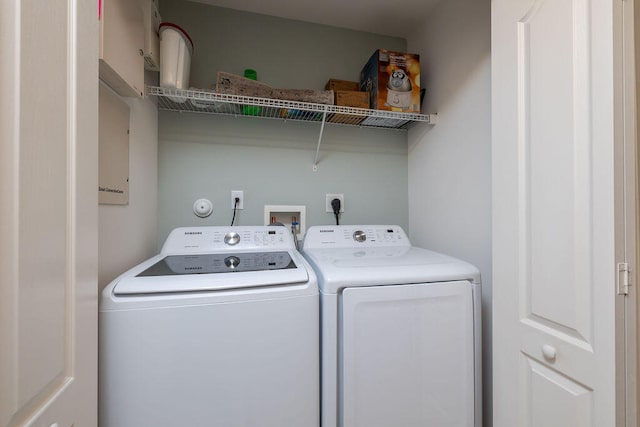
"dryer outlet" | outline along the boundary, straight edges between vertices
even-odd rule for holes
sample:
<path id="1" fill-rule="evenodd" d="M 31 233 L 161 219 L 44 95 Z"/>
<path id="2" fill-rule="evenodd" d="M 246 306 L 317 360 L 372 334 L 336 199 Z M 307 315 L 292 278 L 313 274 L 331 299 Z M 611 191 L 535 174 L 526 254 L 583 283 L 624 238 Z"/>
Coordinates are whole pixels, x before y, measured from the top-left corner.
<path id="1" fill-rule="evenodd" d="M 336 198 L 340 200 L 340 213 L 344 213 L 344 194 L 326 194 L 326 199 L 325 212 L 329 213 L 333 213 L 333 209 L 331 203 L 332 200 Z"/>

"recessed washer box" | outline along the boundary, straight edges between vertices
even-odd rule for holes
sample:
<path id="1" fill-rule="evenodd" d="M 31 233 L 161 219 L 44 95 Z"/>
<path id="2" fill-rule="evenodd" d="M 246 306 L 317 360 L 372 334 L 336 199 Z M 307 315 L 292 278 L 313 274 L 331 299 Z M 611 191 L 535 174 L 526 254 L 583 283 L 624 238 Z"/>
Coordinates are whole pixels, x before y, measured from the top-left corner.
<path id="1" fill-rule="evenodd" d="M 264 224 L 267 225 L 274 223 L 281 223 L 288 228 L 292 228 L 294 222 L 297 222 L 296 229 L 296 235 L 299 240 L 303 239 L 306 231 L 306 206 L 302 205 L 264 205 Z"/>

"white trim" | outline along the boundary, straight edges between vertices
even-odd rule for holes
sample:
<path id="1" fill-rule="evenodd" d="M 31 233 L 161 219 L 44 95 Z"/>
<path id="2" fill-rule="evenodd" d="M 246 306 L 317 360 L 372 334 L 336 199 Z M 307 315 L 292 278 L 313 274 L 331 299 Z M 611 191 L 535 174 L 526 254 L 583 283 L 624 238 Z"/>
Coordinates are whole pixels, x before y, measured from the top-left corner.
<path id="1" fill-rule="evenodd" d="M 624 364 L 620 369 L 622 380 L 618 391 L 623 398 L 618 399 L 618 404 L 622 405 L 624 421 L 618 424 L 628 427 L 636 427 L 638 420 L 638 360 L 637 273 L 639 263 L 637 258 L 638 226 L 638 217 L 637 136 L 636 83 L 635 24 L 635 8 L 633 0 L 623 0 L 618 3 L 621 23 L 619 32 L 620 42 L 620 62 L 614 63 L 621 68 L 615 71 L 620 73 L 621 90 L 620 99 L 616 104 L 620 106 L 620 111 L 622 146 L 621 182 L 622 186 L 622 217 L 623 227 L 622 236 L 624 252 L 622 261 L 629 264 L 630 284 L 627 295 L 621 297 L 623 301 L 619 309 L 623 311 L 622 325 L 618 328 L 624 330 L 623 343 L 619 344 L 620 359 Z"/>
<path id="2" fill-rule="evenodd" d="M 18 325 L 14 321 L 18 305 L 18 292 L 16 287 L 18 272 L 18 240 L 19 178 L 20 104 L 20 27 L 21 1 L 1 1 L 0 6 L 0 48 L 3 58 L 0 62 L 0 120 L 0 210 L 0 254 L 0 326 L 0 405 L 0 425 L 6 425 L 18 409 L 19 401 L 17 390 L 18 378 L 18 345 Z"/>

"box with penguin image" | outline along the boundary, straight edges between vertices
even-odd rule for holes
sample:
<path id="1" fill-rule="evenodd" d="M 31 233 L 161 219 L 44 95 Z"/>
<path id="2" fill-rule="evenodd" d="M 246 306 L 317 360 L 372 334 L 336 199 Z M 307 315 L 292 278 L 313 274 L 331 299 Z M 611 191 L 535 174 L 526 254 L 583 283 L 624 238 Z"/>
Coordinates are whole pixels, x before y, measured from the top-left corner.
<path id="1" fill-rule="evenodd" d="M 415 54 L 377 49 L 362 70 L 360 76 L 360 90 L 370 92 L 370 108 L 374 109 L 414 113 L 420 113 L 421 109 L 420 102 L 420 64 L 419 55 Z"/>

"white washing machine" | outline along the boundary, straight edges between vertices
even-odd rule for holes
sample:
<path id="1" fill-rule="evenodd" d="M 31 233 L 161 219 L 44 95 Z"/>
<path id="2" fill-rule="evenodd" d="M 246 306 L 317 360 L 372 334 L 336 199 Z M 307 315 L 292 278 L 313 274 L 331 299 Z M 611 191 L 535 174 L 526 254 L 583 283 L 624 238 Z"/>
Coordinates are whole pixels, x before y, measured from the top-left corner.
<path id="1" fill-rule="evenodd" d="M 480 274 L 475 267 L 465 262 L 424 249 L 413 247 L 403 230 L 397 226 L 315 226 L 308 229 L 303 246 L 303 253 L 318 275 L 321 305 L 321 427 L 481 427 Z"/>
<path id="2" fill-rule="evenodd" d="M 311 268 L 295 248 L 291 232 L 283 227 L 196 227 L 175 229 L 168 237 L 160 254 L 126 272 L 105 288 L 100 303 L 99 415 L 101 427 L 144 427 L 148 426 L 293 427 L 319 426 L 319 308 L 317 280 Z"/>

